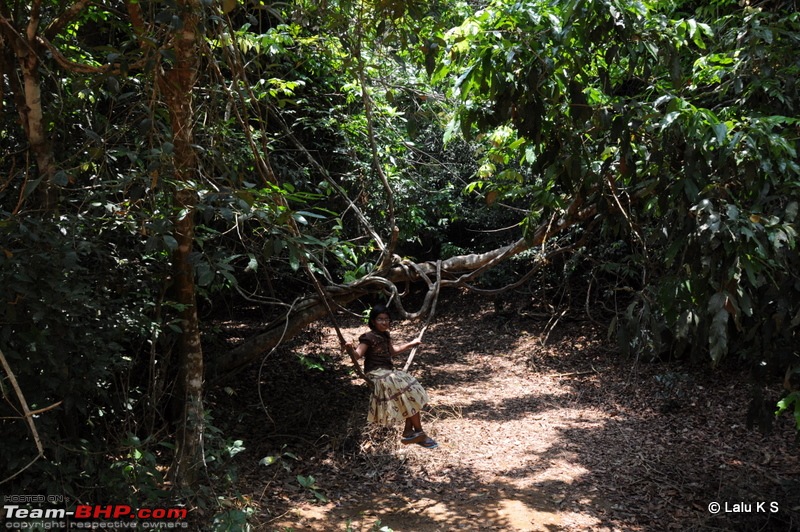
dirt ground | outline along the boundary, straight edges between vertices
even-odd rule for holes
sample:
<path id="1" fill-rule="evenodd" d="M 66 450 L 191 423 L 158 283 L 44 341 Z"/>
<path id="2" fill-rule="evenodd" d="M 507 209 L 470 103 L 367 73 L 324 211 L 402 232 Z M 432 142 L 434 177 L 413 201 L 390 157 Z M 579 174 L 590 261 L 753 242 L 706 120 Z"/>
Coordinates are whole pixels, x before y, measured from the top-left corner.
<path id="1" fill-rule="evenodd" d="M 242 440 L 245 449 L 232 459 L 239 473 L 222 499 L 251 511 L 252 529 L 266 532 L 313 531 L 524 531 L 800 530 L 800 466 L 792 418 L 782 416 L 768 435 L 746 426 L 746 410 L 753 388 L 745 374 L 729 369 L 690 368 L 682 364 L 623 359 L 606 338 L 606 332 L 577 313 L 555 320 L 520 301 L 510 305 L 511 312 L 498 313 L 490 301 L 466 294 L 444 297 L 410 369 L 430 394 L 431 402 L 423 416 L 423 425 L 440 446 L 433 450 L 399 443 L 399 429 L 366 426 L 368 388 L 352 371 L 349 359 L 340 352 L 334 330 L 321 322 L 220 387 L 211 400 L 216 425 L 229 437 Z M 396 343 L 413 338 L 422 326 L 418 323 L 396 322 L 392 330 Z M 342 315 L 340 325 L 349 339 L 367 330 L 357 315 Z M 766 390 L 773 405 L 781 390 L 777 385 Z"/>

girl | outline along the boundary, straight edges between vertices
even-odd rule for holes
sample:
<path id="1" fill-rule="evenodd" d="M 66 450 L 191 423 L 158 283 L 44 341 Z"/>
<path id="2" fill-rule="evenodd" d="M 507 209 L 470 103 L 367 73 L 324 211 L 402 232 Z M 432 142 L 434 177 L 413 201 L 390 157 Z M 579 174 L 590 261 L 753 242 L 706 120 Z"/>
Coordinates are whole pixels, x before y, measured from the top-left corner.
<path id="1" fill-rule="evenodd" d="M 389 331 L 391 324 L 388 309 L 382 305 L 377 305 L 370 311 L 368 324 L 371 330 L 360 336 L 357 348 L 345 343 L 343 347 L 356 359 L 364 358 L 364 372 L 374 385 L 369 407 L 368 422 L 388 425 L 392 421 L 405 421 L 401 442 L 405 444 L 415 443 L 427 448 L 436 448 L 438 443 L 426 435 L 421 426 L 420 411 L 428 401 L 427 393 L 415 378 L 405 372 L 393 368 L 392 357 L 419 345 L 421 341 L 416 339 L 396 347 L 391 342 Z"/>

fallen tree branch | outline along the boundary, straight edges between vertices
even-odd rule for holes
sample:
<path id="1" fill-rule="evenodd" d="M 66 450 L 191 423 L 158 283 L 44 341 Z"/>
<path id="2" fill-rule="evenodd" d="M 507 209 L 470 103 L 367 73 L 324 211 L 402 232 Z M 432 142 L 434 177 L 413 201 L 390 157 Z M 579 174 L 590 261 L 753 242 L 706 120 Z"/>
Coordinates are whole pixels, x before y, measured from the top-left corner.
<path id="1" fill-rule="evenodd" d="M 352 283 L 330 285 L 324 288 L 325 297 L 332 303 L 342 307 L 368 294 L 387 290 L 396 297 L 397 291 L 396 283 L 425 281 L 430 289 L 420 313 L 408 314 L 397 301 L 396 305 L 406 319 L 415 318 L 422 314 L 433 299 L 431 276 L 436 275 L 438 288 L 468 287 L 468 282 L 495 266 L 533 246 L 539 246 L 560 232 L 578 223 L 584 222 L 596 214 L 594 206 L 581 209 L 582 199 L 576 198 L 556 224 L 549 222 L 541 224 L 529 239 L 522 238 L 511 244 L 485 253 L 458 256 L 440 261 L 432 261 L 414 264 L 398 262 L 389 269 L 379 273 L 372 273 Z M 258 360 L 263 353 L 273 348 L 280 340 L 291 338 L 308 325 L 326 316 L 329 311 L 318 293 L 299 302 L 290 312 L 289 316 L 284 314 L 266 326 L 263 332 L 247 340 L 230 350 L 208 361 L 208 378 L 212 380 L 221 379 L 242 367 Z"/>

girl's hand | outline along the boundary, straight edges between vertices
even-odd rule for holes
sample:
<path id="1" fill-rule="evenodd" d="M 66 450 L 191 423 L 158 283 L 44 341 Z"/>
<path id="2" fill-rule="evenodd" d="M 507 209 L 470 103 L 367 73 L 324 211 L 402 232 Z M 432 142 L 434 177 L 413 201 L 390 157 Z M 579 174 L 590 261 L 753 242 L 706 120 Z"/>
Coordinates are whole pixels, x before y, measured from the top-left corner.
<path id="1" fill-rule="evenodd" d="M 355 340 L 350 343 L 342 340 L 341 345 L 342 350 L 351 356 L 357 359 L 361 357 L 358 352 L 358 348 Z"/>

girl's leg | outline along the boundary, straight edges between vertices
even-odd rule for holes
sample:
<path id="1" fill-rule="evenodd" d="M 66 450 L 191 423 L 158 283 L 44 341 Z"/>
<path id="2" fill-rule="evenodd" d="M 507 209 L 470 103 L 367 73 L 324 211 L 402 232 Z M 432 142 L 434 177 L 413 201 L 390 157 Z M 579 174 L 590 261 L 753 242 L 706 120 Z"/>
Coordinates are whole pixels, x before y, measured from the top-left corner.
<path id="1" fill-rule="evenodd" d="M 438 444 L 431 438 L 425 435 L 421 425 L 420 414 L 418 413 L 405 419 L 405 425 L 403 433 L 403 439 L 402 443 L 407 444 L 415 443 L 420 445 L 423 447 L 431 449 L 438 447 Z"/>
<path id="2" fill-rule="evenodd" d="M 421 421 L 419 412 L 405 419 L 405 424 L 403 432 L 403 436 L 407 436 L 415 432 L 422 432 Z"/>
<path id="3" fill-rule="evenodd" d="M 420 413 L 417 413 L 407 419 L 406 422 L 411 425 L 412 429 L 416 432 L 422 432 L 422 428 L 421 424 Z"/>

